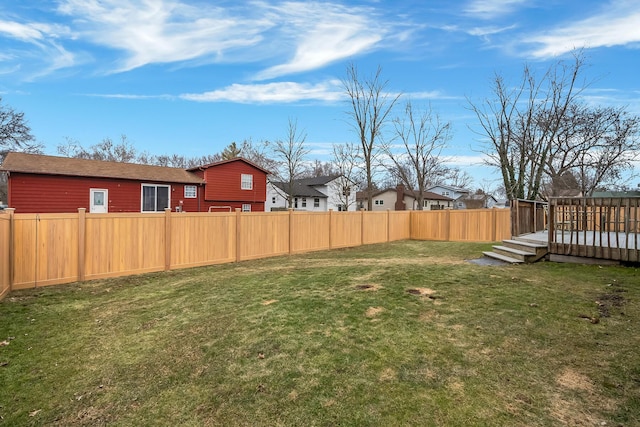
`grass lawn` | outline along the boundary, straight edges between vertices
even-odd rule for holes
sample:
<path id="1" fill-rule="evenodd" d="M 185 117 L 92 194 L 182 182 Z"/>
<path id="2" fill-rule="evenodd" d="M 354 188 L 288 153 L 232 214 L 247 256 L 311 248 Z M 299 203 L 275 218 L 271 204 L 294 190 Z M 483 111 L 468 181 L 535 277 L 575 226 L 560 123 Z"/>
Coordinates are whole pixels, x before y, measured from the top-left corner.
<path id="1" fill-rule="evenodd" d="M 363 247 L 13 292 L 0 305 L 0 425 L 27 425 L 346 426 L 551 426 L 629 426 L 640 425 L 640 276 L 637 268 L 586 266 L 543 262 L 524 266 L 478 266 L 464 260 L 478 257 L 488 244 L 407 241 Z"/>

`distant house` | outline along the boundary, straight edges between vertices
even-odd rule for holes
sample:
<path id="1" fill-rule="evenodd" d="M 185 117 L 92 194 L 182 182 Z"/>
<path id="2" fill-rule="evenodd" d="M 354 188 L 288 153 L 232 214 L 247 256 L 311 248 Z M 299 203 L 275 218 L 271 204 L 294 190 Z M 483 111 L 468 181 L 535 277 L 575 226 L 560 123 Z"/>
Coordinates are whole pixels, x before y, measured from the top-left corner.
<path id="1" fill-rule="evenodd" d="M 499 203 L 497 199 L 493 196 L 488 194 L 480 193 L 470 195 L 461 197 L 456 202 L 460 209 L 484 209 L 496 207 Z M 503 205 L 499 207 L 504 207 L 504 203 Z"/>
<path id="2" fill-rule="evenodd" d="M 8 206 L 16 209 L 17 213 L 51 213 L 74 212 L 79 208 L 86 208 L 89 213 L 136 212 L 162 212 L 166 208 L 196 212 L 205 212 L 211 210 L 232 210 L 239 207 L 244 211 L 263 211 L 266 195 L 266 181 L 267 171 L 241 158 L 215 163 L 187 170 L 176 168 L 39 155 L 12 152 L 7 154 L 0 170 L 8 174 Z"/>
<path id="3" fill-rule="evenodd" d="M 399 185 L 395 188 L 389 188 L 374 192 L 372 196 L 372 211 L 393 210 L 417 210 L 418 206 L 418 200 L 410 193 L 406 189 L 403 185 Z M 423 195 L 423 210 L 430 210 L 453 209 L 453 199 L 431 192 L 425 192 Z M 358 208 L 367 209 L 367 198 L 365 192 L 358 192 Z"/>
<path id="4" fill-rule="evenodd" d="M 339 176 L 332 175 L 299 179 L 293 181 L 291 190 L 293 198 L 293 209 L 309 211 L 327 211 L 331 209 L 335 211 L 353 211 L 356 209 L 355 194 L 350 185 L 344 185 L 344 179 Z M 267 192 L 266 211 L 288 209 L 287 196 L 289 192 L 289 182 L 268 181 Z"/>
<path id="5" fill-rule="evenodd" d="M 445 185 L 435 185 L 437 186 L 430 187 L 428 191 L 444 196 L 448 197 L 454 201 L 454 209 L 465 209 L 465 204 L 461 199 L 468 197 L 472 193 L 468 190 L 456 187 Z"/>

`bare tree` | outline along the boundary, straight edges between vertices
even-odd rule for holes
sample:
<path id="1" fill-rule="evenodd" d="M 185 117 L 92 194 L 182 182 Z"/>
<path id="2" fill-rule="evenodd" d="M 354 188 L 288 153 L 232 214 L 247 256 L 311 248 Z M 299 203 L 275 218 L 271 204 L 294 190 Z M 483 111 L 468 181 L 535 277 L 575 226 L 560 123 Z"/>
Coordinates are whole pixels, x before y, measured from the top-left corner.
<path id="1" fill-rule="evenodd" d="M 387 81 L 382 80 L 382 70 L 380 66 L 372 77 L 360 77 L 356 65 L 352 63 L 347 67 L 347 76 L 342 83 L 349 100 L 351 108 L 348 114 L 353 120 L 353 126 L 358 136 L 364 167 L 366 182 L 366 188 L 365 192 L 368 200 L 368 210 L 372 210 L 372 200 L 374 173 L 374 168 L 379 150 L 379 141 L 382 136 L 383 126 L 401 94 L 391 94 L 386 91 Z"/>
<path id="2" fill-rule="evenodd" d="M 42 148 L 41 144 L 36 143 L 34 137 L 31 133 L 31 129 L 26 120 L 23 112 L 19 112 L 8 106 L 2 104 L 2 99 L 0 96 L 0 164 L 7 152 L 16 151 L 36 153 L 41 152 Z"/>
<path id="3" fill-rule="evenodd" d="M 292 209 L 294 198 L 294 182 L 305 174 L 305 159 L 310 151 L 305 147 L 306 135 L 303 131 L 298 131 L 296 120 L 289 119 L 286 139 L 275 141 L 272 148 L 274 159 L 278 162 L 279 166 L 275 172 L 276 177 L 284 184 L 284 192 L 283 196 L 286 198 L 288 207 Z"/>
<path id="4" fill-rule="evenodd" d="M 351 206 L 356 203 L 355 194 L 364 181 L 361 165 L 362 159 L 360 152 L 359 146 L 353 143 L 348 143 L 344 144 L 333 144 L 332 161 L 337 177 L 334 181 L 333 196 L 337 200 L 331 200 L 334 204 L 343 206 L 346 211 L 350 210 Z"/>
<path id="5" fill-rule="evenodd" d="M 93 145 L 88 148 L 83 147 L 79 142 L 70 138 L 66 138 L 67 143 L 63 145 L 59 145 L 57 148 L 58 153 L 64 156 L 70 157 L 106 161 L 133 163 L 137 163 L 138 157 L 137 151 L 133 145 L 128 139 L 126 135 L 121 135 L 120 143 L 114 143 L 112 139 L 108 137 L 103 139 L 100 143 Z"/>
<path id="6" fill-rule="evenodd" d="M 266 141 L 255 143 L 250 139 L 247 139 L 243 141 L 240 149 L 242 153 L 242 157 L 270 172 L 275 173 L 278 169 L 279 165 L 277 161 L 273 159 L 272 153 L 270 153 L 270 144 Z"/>
<path id="7" fill-rule="evenodd" d="M 2 104 L 2 99 L 0 96 L 0 165 L 3 161 L 5 156 L 8 152 L 14 151 L 34 153 L 41 153 L 43 146 L 36 142 L 23 112 L 19 112 L 8 106 Z M 5 203 L 7 199 L 7 177 L 6 173 L 0 173 L 0 202 Z"/>
<path id="8" fill-rule="evenodd" d="M 312 163 L 306 172 L 304 177 L 316 177 L 337 175 L 338 173 L 335 166 L 332 162 L 323 162 L 317 159 L 312 162 Z"/>
<path id="9" fill-rule="evenodd" d="M 435 182 L 435 184 L 442 184 L 462 189 L 467 189 L 471 188 L 474 182 L 473 177 L 467 172 L 462 170 L 458 167 L 451 167 L 446 170 L 444 175 L 440 179 Z"/>
<path id="10" fill-rule="evenodd" d="M 437 114 L 429 107 L 421 111 L 416 111 L 411 103 L 407 101 L 404 111 L 404 115 L 393 120 L 395 134 L 390 143 L 383 144 L 383 150 L 393 165 L 391 170 L 417 201 L 417 209 L 422 211 L 424 203 L 424 194 L 427 188 L 432 185 L 448 171 L 441 154 L 450 138 L 451 125 L 447 122 L 442 122 Z"/>
<path id="11" fill-rule="evenodd" d="M 499 168 L 507 195 L 509 199 L 519 198 L 534 199 L 538 197 L 544 176 L 545 168 L 551 154 L 553 142 L 569 109 L 586 85 L 578 86 L 578 78 L 584 65 L 582 54 L 579 52 L 574 55 L 574 61 L 570 64 L 561 61 L 554 64 L 538 79 L 529 67 L 525 66 L 520 84 L 514 87 L 505 82 L 501 75 L 496 74 L 493 81 L 493 92 L 496 99 L 485 99 L 482 104 L 475 104 L 469 100 L 470 109 L 477 115 L 481 129 L 478 133 L 488 140 L 489 149 L 485 152 L 489 158 L 488 164 Z"/>
<path id="12" fill-rule="evenodd" d="M 619 185 L 623 172 L 633 169 L 633 162 L 640 157 L 640 117 L 629 115 L 623 107 L 592 107 L 580 104 L 574 104 L 570 108 L 553 142 L 552 150 L 546 165 L 546 171 L 552 184 L 550 196 L 559 195 L 555 190 L 570 186 L 578 190 L 584 195 L 589 195 L 596 189 L 603 186 Z M 566 181 L 570 178 L 570 185 Z"/>

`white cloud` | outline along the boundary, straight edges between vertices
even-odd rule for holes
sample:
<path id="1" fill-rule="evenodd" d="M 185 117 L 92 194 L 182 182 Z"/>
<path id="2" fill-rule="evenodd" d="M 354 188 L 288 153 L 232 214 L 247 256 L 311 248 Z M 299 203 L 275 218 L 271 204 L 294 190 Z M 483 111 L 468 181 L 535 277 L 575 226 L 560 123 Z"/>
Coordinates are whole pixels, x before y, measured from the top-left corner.
<path id="1" fill-rule="evenodd" d="M 511 13 L 521 5 L 525 4 L 528 0 L 473 0 L 467 4 L 467 5 L 463 10 L 465 14 L 482 19 L 492 19 Z"/>
<path id="2" fill-rule="evenodd" d="M 37 23 L 22 23 L 15 21 L 0 20 L 0 35 L 17 40 L 25 45 L 18 44 L 12 48 L 12 53 L 0 55 L 0 62 L 20 62 L 12 67 L 6 68 L 6 70 L 21 70 L 24 61 L 30 61 L 44 62 L 45 66 L 40 66 L 35 73 L 24 70 L 26 80 L 30 80 L 57 70 L 74 66 L 78 61 L 77 57 L 62 46 L 58 41 L 59 37 L 68 36 L 69 32 L 68 28 L 61 25 Z M 31 50 L 34 45 L 36 50 Z"/>
<path id="3" fill-rule="evenodd" d="M 128 55 L 116 71 L 126 71 L 153 63 L 168 63 L 192 60 L 209 56 L 210 60 L 222 58 L 226 51 L 255 45 L 262 40 L 260 33 L 273 25 L 270 21 L 261 17 L 234 15 L 223 8 L 201 4 L 197 6 L 171 0 L 106 0 L 102 1 L 72 0 L 64 0 L 58 11 L 71 17 L 79 36 L 92 42 L 106 47 L 125 51 Z"/>
<path id="4" fill-rule="evenodd" d="M 516 25 L 509 25 L 511 26 L 501 27 L 490 26 L 488 27 L 475 27 L 467 31 L 468 34 L 473 36 L 484 37 L 501 33 L 516 28 Z"/>
<path id="5" fill-rule="evenodd" d="M 536 45 L 529 53 L 536 58 L 544 59 L 562 55 L 579 48 L 593 48 L 632 45 L 640 42 L 640 12 L 636 1 L 623 0 L 611 3 L 600 13 L 586 19 L 572 23 L 567 23 L 556 29 L 529 37 L 524 43 Z"/>
<path id="6" fill-rule="evenodd" d="M 391 25 L 383 25 L 369 9 L 359 8 L 348 8 L 340 5 L 327 3 L 302 3 L 288 2 L 269 8 L 282 20 L 281 25 L 282 35 L 285 40 L 289 39 L 296 47 L 292 57 L 288 62 L 271 67 L 261 72 L 256 76 L 259 80 L 272 78 L 288 74 L 320 68 L 335 61 L 357 55 L 372 49 L 383 40 L 384 36 L 391 30 Z M 403 33 L 399 36 L 407 36 Z"/>
<path id="7" fill-rule="evenodd" d="M 312 84 L 289 82 L 284 82 L 261 84 L 234 84 L 222 89 L 212 91 L 199 94 L 184 94 L 179 97 L 189 101 L 209 102 L 265 103 L 289 103 L 301 101 L 313 101 L 334 102 L 343 99 L 343 91 L 339 80 L 331 80 L 322 83 Z"/>

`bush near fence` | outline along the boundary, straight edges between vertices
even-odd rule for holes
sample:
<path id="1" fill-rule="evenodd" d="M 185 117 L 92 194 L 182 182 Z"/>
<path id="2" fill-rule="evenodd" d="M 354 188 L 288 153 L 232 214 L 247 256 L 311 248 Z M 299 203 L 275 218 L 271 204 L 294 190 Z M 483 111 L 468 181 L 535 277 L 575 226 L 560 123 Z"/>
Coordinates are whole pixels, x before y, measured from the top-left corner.
<path id="1" fill-rule="evenodd" d="M 355 212 L 300 212 L 296 211 L 248 213 L 239 211 L 227 213 L 175 213 L 168 210 L 163 214 L 86 214 L 84 208 L 73 214 L 15 214 L 11 208 L 4 214 L 0 214 L 0 241 L 2 252 L 0 259 L 0 298 L 12 290 L 95 279 L 231 262 L 409 239 L 455 241 L 496 241 L 510 237 L 510 214 L 508 210 L 413 211 Z"/>

